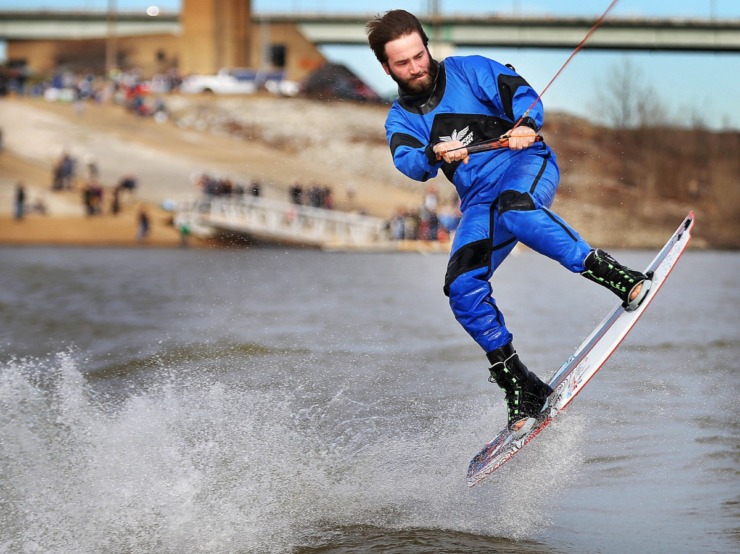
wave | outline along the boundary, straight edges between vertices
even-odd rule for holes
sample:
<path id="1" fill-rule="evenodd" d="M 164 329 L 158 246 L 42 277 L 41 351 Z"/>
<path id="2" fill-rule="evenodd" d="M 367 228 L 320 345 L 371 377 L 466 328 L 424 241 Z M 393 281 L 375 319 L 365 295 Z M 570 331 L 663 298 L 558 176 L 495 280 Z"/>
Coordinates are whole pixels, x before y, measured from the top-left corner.
<path id="1" fill-rule="evenodd" d="M 581 455 L 578 446 L 586 431 L 585 421 L 570 417 L 553 423 L 546 439 L 536 441 L 482 485 L 468 490 L 464 478 L 468 460 L 503 418 L 503 404 L 486 397 L 432 397 L 401 391 L 392 385 L 369 394 L 353 380 L 297 372 L 286 386 L 271 388 L 247 379 L 222 383 L 213 373 L 179 372 L 183 361 L 208 358 L 208 350 L 193 352 L 185 349 L 157 359 L 164 368 L 156 385 L 136 390 L 112 404 L 101 378 L 149 365 L 153 359 L 135 360 L 128 365 L 87 372 L 84 362 L 68 351 L 44 360 L 11 360 L 0 367 L 0 473 L 3 485 L 0 508 L 0 551 L 97 552 L 285 552 L 345 540 L 351 528 L 385 529 L 394 541 L 404 541 L 405 531 L 423 529 L 478 537 L 515 540 L 530 539 L 551 523 L 550 505 L 554 496 L 578 478 Z M 264 350 L 257 346 L 241 345 L 245 377 L 264 368 L 252 367 Z"/>
<path id="2" fill-rule="evenodd" d="M 103 365 L 87 371 L 86 376 L 91 379 L 108 379 L 114 377 L 128 376 L 141 371 L 149 371 L 157 368 L 180 367 L 187 365 L 198 364 L 202 368 L 221 364 L 225 361 L 237 359 L 242 360 L 253 357 L 289 353 L 289 349 L 271 347 L 256 343 L 238 343 L 222 341 L 213 343 L 197 343 L 181 345 L 167 345 L 166 350 L 138 357 L 128 358 L 122 361 Z"/>

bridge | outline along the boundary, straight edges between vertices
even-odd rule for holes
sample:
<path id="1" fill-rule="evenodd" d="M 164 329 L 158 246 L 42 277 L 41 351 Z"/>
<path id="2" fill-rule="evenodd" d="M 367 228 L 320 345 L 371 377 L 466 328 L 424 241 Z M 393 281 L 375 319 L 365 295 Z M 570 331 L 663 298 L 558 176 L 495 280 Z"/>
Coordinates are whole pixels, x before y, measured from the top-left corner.
<path id="1" fill-rule="evenodd" d="M 571 49 L 577 46 L 596 21 L 591 18 L 562 18 L 483 16 L 442 16 L 433 18 L 421 16 L 421 20 L 431 41 L 459 47 L 503 47 Z M 612 18 L 604 21 L 585 46 L 590 49 L 615 50 L 644 50 L 718 52 L 740 52 L 740 20 L 646 19 L 622 19 Z M 367 44 L 364 27 L 370 16 L 320 16 L 298 15 L 275 16 L 263 15 L 261 21 L 294 23 L 310 41 L 316 44 Z"/>
<path id="2" fill-rule="evenodd" d="M 572 18 L 516 17 L 492 15 L 470 16 L 443 16 L 420 16 L 432 40 L 454 46 L 540 48 L 571 49 L 577 45 L 594 23 L 594 18 Z M 608 50 L 648 50 L 740 53 L 740 19 L 670 19 L 658 18 L 642 19 L 608 18 L 590 39 L 585 48 Z M 0 11 L 0 40 L 56 40 L 107 37 L 114 23 L 116 36 L 127 36 L 168 33 L 178 35 L 182 32 L 179 14 L 162 14 L 152 17 L 142 13 L 71 12 L 49 11 Z M 352 15 L 312 14 L 283 14 L 257 13 L 252 16 L 252 25 L 288 24 L 296 26 L 308 40 L 318 45 L 366 44 L 364 25 L 374 14 Z"/>
<path id="3" fill-rule="evenodd" d="M 117 36 L 141 36 L 163 34 L 180 34 L 181 26 L 178 14 L 165 14 L 154 17 L 141 13 L 78 12 L 46 11 L 0 11 L 0 40 L 76 40 L 108 37 L 113 28 Z"/>
<path id="4" fill-rule="evenodd" d="M 318 248 L 326 250 L 385 250 L 396 249 L 396 245 L 389 240 L 385 221 L 379 218 L 357 214 L 304 206 L 261 197 L 247 196 L 212 196 L 181 204 L 176 211 L 175 226 L 187 225 L 194 235 L 203 237 L 236 236 L 251 242 Z"/>

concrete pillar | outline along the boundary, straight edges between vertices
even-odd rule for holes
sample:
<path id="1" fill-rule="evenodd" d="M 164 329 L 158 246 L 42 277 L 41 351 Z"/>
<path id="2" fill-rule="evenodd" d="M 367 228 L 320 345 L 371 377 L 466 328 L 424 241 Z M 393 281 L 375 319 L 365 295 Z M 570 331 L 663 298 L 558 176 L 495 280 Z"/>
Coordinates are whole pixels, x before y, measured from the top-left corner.
<path id="1" fill-rule="evenodd" d="M 192 73 L 213 73 L 222 67 L 248 67 L 251 57 L 251 0 L 183 0 L 181 11 L 182 39 L 180 69 L 184 75 Z"/>

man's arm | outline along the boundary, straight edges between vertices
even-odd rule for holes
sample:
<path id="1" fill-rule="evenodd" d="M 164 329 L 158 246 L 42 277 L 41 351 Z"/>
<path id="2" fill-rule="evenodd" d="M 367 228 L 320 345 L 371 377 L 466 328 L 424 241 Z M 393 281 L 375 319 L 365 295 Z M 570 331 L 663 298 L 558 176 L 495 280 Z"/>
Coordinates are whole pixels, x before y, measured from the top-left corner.
<path id="1" fill-rule="evenodd" d="M 425 181 L 435 176 L 443 163 L 437 159 L 433 145 L 425 144 L 419 133 L 407 126 L 403 126 L 390 115 L 386 123 L 386 134 L 396 168 L 410 178 L 419 181 Z"/>

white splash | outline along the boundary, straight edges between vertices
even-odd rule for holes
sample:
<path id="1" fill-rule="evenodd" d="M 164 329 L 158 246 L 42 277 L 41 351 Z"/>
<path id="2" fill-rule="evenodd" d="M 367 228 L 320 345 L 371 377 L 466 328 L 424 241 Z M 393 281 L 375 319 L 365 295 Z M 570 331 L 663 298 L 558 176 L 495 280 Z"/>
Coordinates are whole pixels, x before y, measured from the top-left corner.
<path id="1" fill-rule="evenodd" d="M 0 367 L 0 552 L 99 552 L 146 551 L 169 552 L 286 552 L 308 542 L 317 532 L 359 525 L 384 527 L 444 529 L 518 538 L 529 536 L 549 522 L 548 504 L 572 474 L 584 425 L 570 418 L 567 431 L 554 423 L 549 431 L 483 484 L 470 490 L 463 479 L 469 458 L 482 442 L 479 430 L 504 420 L 502 405 L 493 410 L 458 400 L 441 402 L 414 398 L 393 399 L 391 390 L 378 390 L 378 399 L 356 398 L 347 386 L 328 395 L 297 386 L 289 392 L 221 384 L 208 374 L 175 380 L 176 368 L 167 368 L 168 381 L 113 401 L 87 382 L 76 359 L 68 353 L 48 360 L 14 360 Z M 405 404 L 393 412 L 388 406 Z"/>

